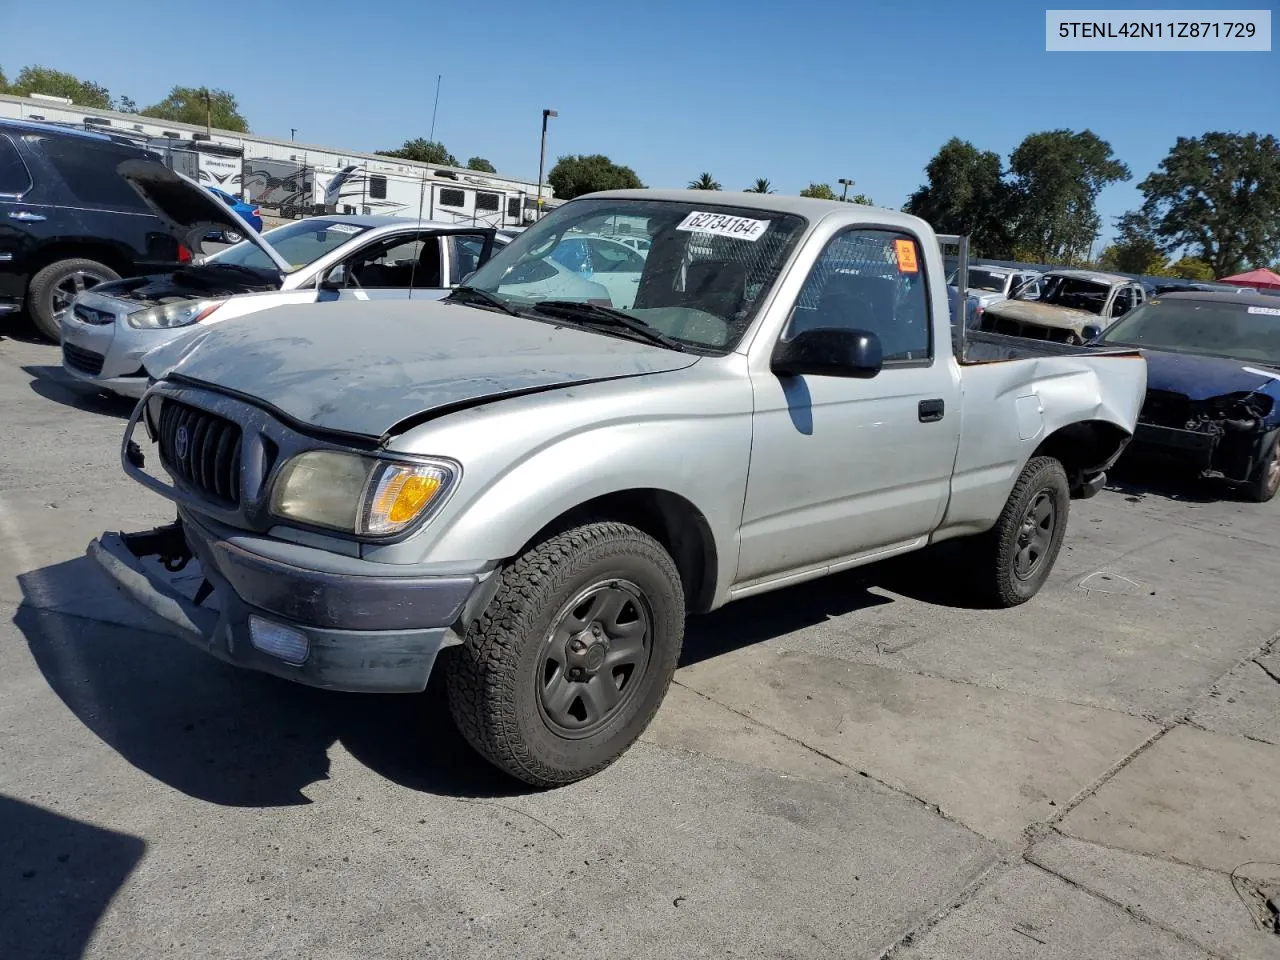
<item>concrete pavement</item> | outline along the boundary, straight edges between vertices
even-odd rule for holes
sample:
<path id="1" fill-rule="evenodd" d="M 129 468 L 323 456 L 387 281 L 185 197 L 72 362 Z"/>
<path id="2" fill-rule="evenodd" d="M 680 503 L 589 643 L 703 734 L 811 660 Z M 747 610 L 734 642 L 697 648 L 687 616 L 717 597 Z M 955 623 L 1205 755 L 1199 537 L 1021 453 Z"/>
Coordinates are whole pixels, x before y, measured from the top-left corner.
<path id="1" fill-rule="evenodd" d="M 17 957 L 597 957 L 607 953 L 640 957 L 1280 957 L 1269 898 L 1280 895 L 1280 651 L 1271 647 L 1280 626 L 1280 508 L 1206 499 L 1193 485 L 1122 484 L 1072 508 L 1068 544 L 1043 595 L 1012 612 L 972 609 L 945 555 L 912 557 L 744 602 L 692 622 L 677 685 L 641 744 L 604 774 L 563 790 L 530 794 L 475 759 L 451 728 L 436 685 L 420 698 L 326 694 L 239 672 L 156 634 L 109 590 L 82 555 L 90 536 L 167 521 L 165 503 L 122 477 L 117 448 L 129 404 L 82 397 L 63 384 L 55 348 L 7 339 L 0 349 L 0 730 L 0 953 Z"/>

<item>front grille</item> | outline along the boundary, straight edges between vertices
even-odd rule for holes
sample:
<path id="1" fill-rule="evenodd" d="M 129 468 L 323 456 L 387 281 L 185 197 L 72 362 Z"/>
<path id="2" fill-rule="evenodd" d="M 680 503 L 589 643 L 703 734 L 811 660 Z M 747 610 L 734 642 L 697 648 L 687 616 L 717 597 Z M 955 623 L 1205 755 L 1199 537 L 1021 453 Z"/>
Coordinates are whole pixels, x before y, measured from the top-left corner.
<path id="1" fill-rule="evenodd" d="M 1040 326 L 1036 324 L 1023 323 L 986 313 L 984 317 L 984 325 L 989 331 L 1009 336 L 1062 343 L 1067 343 L 1072 334 L 1070 330 Z"/>
<path id="2" fill-rule="evenodd" d="M 96 376 L 101 373 L 105 359 L 103 355 L 65 342 L 62 345 L 64 361 L 67 365 L 92 376 Z"/>
<path id="3" fill-rule="evenodd" d="M 100 310 L 77 303 L 73 307 L 73 312 L 76 317 L 83 322 L 95 325 L 106 325 L 114 322 L 115 315 L 107 311 Z"/>
<path id="4" fill-rule="evenodd" d="M 238 425 L 224 418 L 170 399 L 165 399 L 161 409 L 158 427 L 158 441 L 162 462 L 175 477 L 189 487 L 225 505 L 238 506 L 240 498 L 241 431 Z"/>

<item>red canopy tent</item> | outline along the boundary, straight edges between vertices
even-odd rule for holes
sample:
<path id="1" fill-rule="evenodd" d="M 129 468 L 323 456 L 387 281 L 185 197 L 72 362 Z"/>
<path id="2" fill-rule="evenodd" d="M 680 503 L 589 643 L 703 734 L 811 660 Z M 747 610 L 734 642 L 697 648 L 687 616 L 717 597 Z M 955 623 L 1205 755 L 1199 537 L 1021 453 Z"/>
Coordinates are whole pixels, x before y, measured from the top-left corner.
<path id="1" fill-rule="evenodd" d="M 1249 286 L 1261 289 L 1275 289 L 1280 290 L 1280 274 L 1265 268 L 1261 268 L 1225 278 L 1218 282 L 1243 286 Z"/>

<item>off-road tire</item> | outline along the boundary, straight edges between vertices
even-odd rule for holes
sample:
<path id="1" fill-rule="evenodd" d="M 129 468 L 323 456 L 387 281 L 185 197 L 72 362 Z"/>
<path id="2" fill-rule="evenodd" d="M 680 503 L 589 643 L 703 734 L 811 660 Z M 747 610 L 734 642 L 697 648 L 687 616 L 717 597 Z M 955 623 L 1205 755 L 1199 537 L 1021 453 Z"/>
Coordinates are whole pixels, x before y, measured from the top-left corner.
<path id="1" fill-rule="evenodd" d="M 1259 459 L 1249 480 L 1241 489 L 1244 499 L 1256 503 L 1265 503 L 1271 501 L 1280 489 L 1276 476 L 1270 469 L 1274 460 L 1280 452 L 1280 431 L 1271 438 Z"/>
<path id="2" fill-rule="evenodd" d="M 470 624 L 464 641 L 445 664 L 448 699 L 456 725 L 468 743 L 493 765 L 535 787 L 555 787 L 594 775 L 617 760 L 647 728 L 665 696 L 680 655 L 684 632 L 685 604 L 681 578 L 671 557 L 657 541 L 635 527 L 617 522 L 593 522 L 559 533 L 530 548 L 502 571 L 495 594 L 482 614 Z M 567 739 L 553 731 L 541 712 L 539 685 L 543 645 L 562 607 L 589 585 L 613 579 L 626 580 L 640 589 L 652 615 L 648 663 L 633 694 L 598 733 L 579 739 Z"/>
<path id="3" fill-rule="evenodd" d="M 101 283 L 120 278 L 118 274 L 100 262 L 82 258 L 54 261 L 44 267 L 33 276 L 29 284 L 26 299 L 27 309 L 33 323 L 39 333 L 55 343 L 60 343 L 61 335 L 58 321 L 54 315 L 53 299 L 54 291 L 58 284 L 79 271 L 87 271 L 102 277 Z"/>
<path id="4" fill-rule="evenodd" d="M 1070 489 L 1066 474 L 1060 462 L 1052 457 L 1035 457 L 1027 463 L 1016 482 L 995 526 L 977 540 L 974 571 L 979 580 L 978 586 L 988 600 L 998 607 L 1011 607 L 1026 602 L 1036 595 L 1051 572 L 1065 536 L 1070 500 Z M 1015 565 L 1020 547 L 1019 538 L 1029 511 L 1043 493 L 1048 495 L 1055 511 L 1055 520 L 1049 544 L 1030 576 L 1024 579 L 1018 576 Z"/>

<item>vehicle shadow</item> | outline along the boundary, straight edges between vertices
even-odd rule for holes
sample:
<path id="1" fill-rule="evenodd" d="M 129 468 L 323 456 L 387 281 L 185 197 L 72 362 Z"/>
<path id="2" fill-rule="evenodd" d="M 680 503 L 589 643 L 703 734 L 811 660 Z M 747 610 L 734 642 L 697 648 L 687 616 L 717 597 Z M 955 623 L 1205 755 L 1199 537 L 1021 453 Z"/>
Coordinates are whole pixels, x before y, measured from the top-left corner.
<path id="1" fill-rule="evenodd" d="M 275 807 L 310 803 L 305 789 L 330 777 L 330 749 L 338 744 L 370 770 L 405 788 L 460 798 L 493 798 L 523 794 L 532 790 L 483 761 L 465 742 L 449 717 L 441 667 L 454 650 L 445 650 L 426 692 L 418 695 L 370 695 L 321 691 L 227 665 L 182 642 L 139 625 L 141 615 L 102 588 L 103 576 L 86 556 L 19 575 L 24 601 L 13 617 L 47 683 L 84 725 L 133 765 L 186 795 L 228 807 Z M 720 612 L 690 620 L 682 666 L 864 609 L 895 602 L 881 591 L 948 606 L 974 607 L 975 601 L 953 574 L 937 565 L 946 552 L 939 548 L 734 603 Z"/>
<path id="2" fill-rule="evenodd" d="M 0 887 L 0 953 L 7 957 L 49 960 L 78 960 L 82 955 L 105 910 L 144 855 L 145 843 L 140 838 L 100 828 L 5 796 L 0 796 Z"/>
<path id="3" fill-rule="evenodd" d="M 1152 459 L 1123 456 L 1108 474 L 1106 489 L 1123 495 L 1132 502 L 1151 496 L 1192 504 L 1206 504 L 1225 499 L 1235 499 L 1229 487 L 1200 478 L 1192 471 L 1177 465 Z"/>
<path id="4" fill-rule="evenodd" d="M 127 420 L 136 405 L 135 400 L 95 390 L 72 379 L 60 366 L 38 365 L 28 365 L 21 368 L 32 378 L 29 382 L 32 391 L 44 398 L 83 411 Z"/>
<path id="5" fill-rule="evenodd" d="M 449 717 L 439 669 L 425 694 L 413 695 L 368 695 L 321 691 L 227 665 L 177 639 L 132 626 L 86 618 L 112 615 L 111 611 L 85 609 L 75 598 L 88 595 L 87 584 L 101 582 L 102 576 L 89 558 L 81 557 L 19 576 L 25 601 L 13 619 L 51 688 L 86 726 L 136 767 L 189 796 L 229 807 L 268 807 L 307 804 L 306 787 L 329 777 L 329 750 L 337 743 L 379 775 L 411 789 L 464 798 L 496 797 L 529 791 L 478 757 L 457 733 Z"/>
<path id="6" fill-rule="evenodd" d="M 838 617 L 894 602 L 893 594 L 931 605 L 962 609 L 989 609 L 994 607 L 975 590 L 963 571 L 964 549 L 960 544 L 944 543 L 917 552 L 735 602 L 708 615 L 689 619 L 680 666 L 688 666 L 745 647 L 807 628 Z"/>

